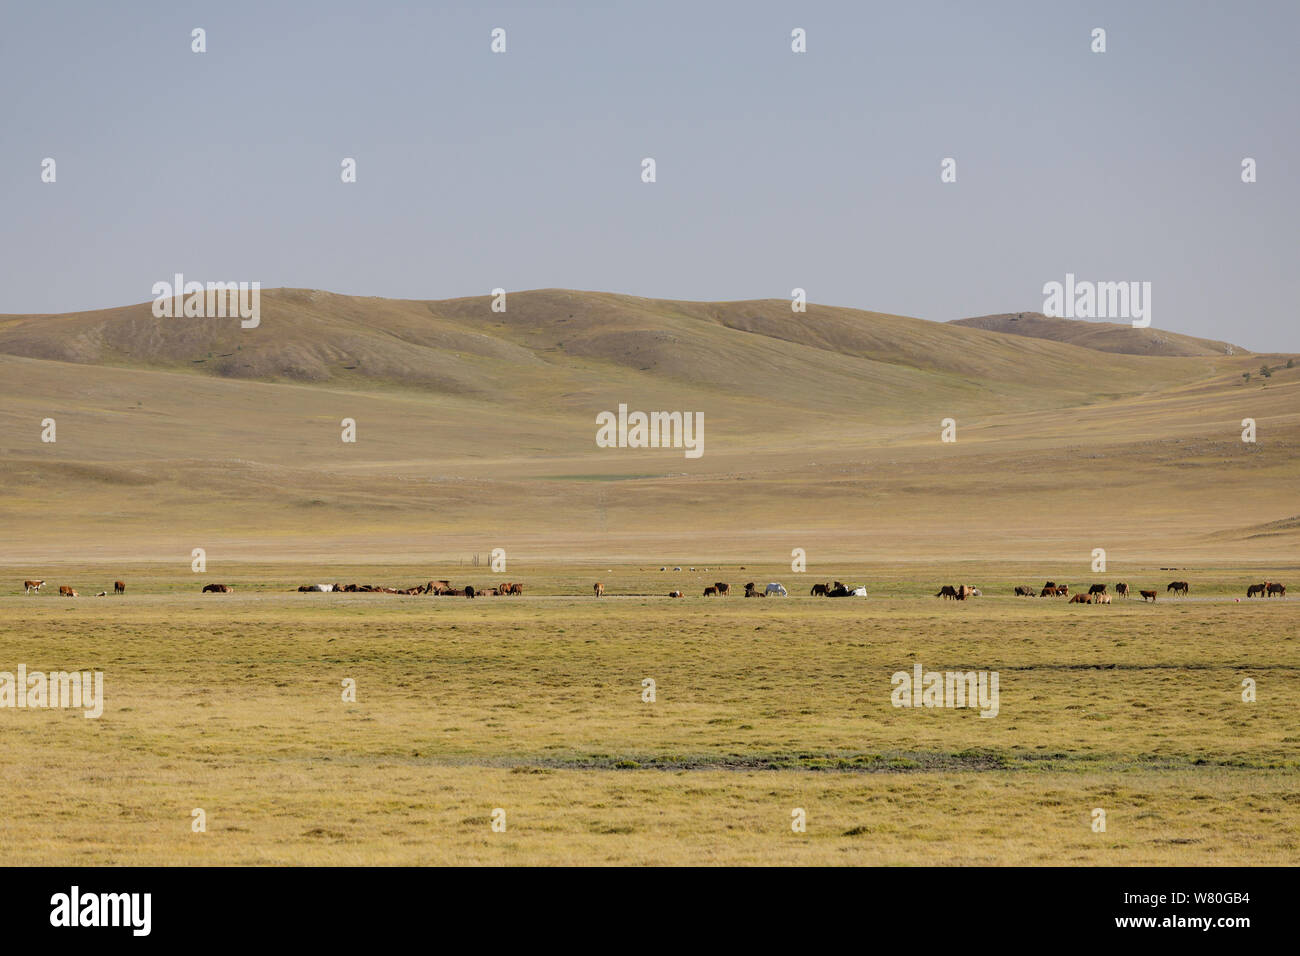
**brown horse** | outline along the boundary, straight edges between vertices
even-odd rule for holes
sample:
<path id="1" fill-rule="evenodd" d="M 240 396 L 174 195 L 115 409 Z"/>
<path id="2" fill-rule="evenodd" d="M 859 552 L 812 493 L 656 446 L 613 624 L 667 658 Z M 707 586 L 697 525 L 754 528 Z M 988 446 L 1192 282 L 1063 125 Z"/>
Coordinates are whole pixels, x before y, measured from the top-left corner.
<path id="1" fill-rule="evenodd" d="M 1089 604 L 1093 603 L 1091 595 L 1080 592 L 1071 597 L 1069 603 Z"/>
<path id="2" fill-rule="evenodd" d="M 1033 596 L 1034 594 L 1032 587 L 1026 586 L 1015 586 L 1015 596 Z"/>
<path id="3" fill-rule="evenodd" d="M 825 596 L 831 587 L 828 584 L 822 583 L 813 585 L 809 596 Z"/>
<path id="4" fill-rule="evenodd" d="M 1117 583 L 1115 587 L 1117 595 L 1125 598 L 1129 598 L 1129 588 L 1127 583 L 1120 582 L 1122 583 Z"/>
<path id="5" fill-rule="evenodd" d="M 1175 581 L 1169 583 L 1166 590 L 1174 592 L 1175 596 L 1187 596 L 1189 592 L 1189 586 L 1188 582 L 1182 581 Z"/>
<path id="6" fill-rule="evenodd" d="M 1285 597 L 1286 591 L 1285 585 L 1271 581 L 1267 586 L 1267 596 L 1270 597 L 1276 596 Z"/>
<path id="7" fill-rule="evenodd" d="M 718 596 L 718 591 L 716 586 L 706 586 L 703 592 L 703 597 Z"/>
<path id="8" fill-rule="evenodd" d="M 114 594 L 124 594 L 126 587 L 124 582 L 120 580 L 114 581 Z"/>
<path id="9" fill-rule="evenodd" d="M 604 596 L 605 591 L 603 583 L 596 582 L 593 589 L 596 598 L 600 598 Z"/>
<path id="10" fill-rule="evenodd" d="M 1058 596 L 1058 591 L 1055 585 L 1050 585 L 1050 584 L 1041 589 L 1040 597 L 1054 597 Z"/>
<path id="11" fill-rule="evenodd" d="M 957 592 L 955 588 L 951 586 L 941 586 L 941 590 L 934 596 L 955 600 L 957 596 Z"/>
<path id="12" fill-rule="evenodd" d="M 1099 584 L 1093 584 L 1089 589 L 1089 595 L 1103 594 L 1107 592 L 1107 585 L 1103 583 Z"/>
<path id="13" fill-rule="evenodd" d="M 1249 598 L 1257 596 L 1263 597 L 1266 595 L 1267 587 L 1267 583 L 1248 586 L 1246 596 Z"/>

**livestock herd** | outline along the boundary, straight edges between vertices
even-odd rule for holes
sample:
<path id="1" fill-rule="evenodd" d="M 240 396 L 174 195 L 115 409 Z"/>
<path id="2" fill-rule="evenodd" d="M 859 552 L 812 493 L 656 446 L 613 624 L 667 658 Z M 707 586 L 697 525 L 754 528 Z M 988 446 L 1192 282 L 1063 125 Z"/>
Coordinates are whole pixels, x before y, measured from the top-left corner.
<path id="1" fill-rule="evenodd" d="M 452 587 L 449 580 L 431 580 L 426 584 L 403 588 L 369 585 L 310 584 L 297 587 L 298 592 L 379 593 L 405 595 L 463 596 L 470 599 L 487 596 L 523 596 L 524 585 L 516 582 L 504 582 L 494 587 Z M 1111 604 L 1111 596 L 1106 583 L 1093 583 L 1086 592 L 1071 593 L 1069 585 L 1048 581 L 1037 592 L 1038 597 L 1067 598 L 1069 603 L 1090 604 Z M 835 582 L 814 584 L 809 592 L 812 597 L 867 597 L 866 587 Z M 960 601 L 982 596 L 980 588 L 964 585 L 943 585 L 935 597 Z M 1246 597 L 1286 597 L 1286 586 L 1277 582 L 1265 581 L 1247 586 Z M 749 598 L 764 598 L 770 595 L 785 597 L 789 593 L 780 582 L 771 582 L 761 589 L 753 582 L 744 584 L 744 597 Z M 703 597 L 724 597 L 731 595 L 731 586 L 724 582 L 717 582 L 703 589 Z M 1174 581 L 1167 584 L 1166 592 L 1186 598 L 1190 593 L 1190 584 L 1185 581 Z M 202 593 L 233 593 L 234 587 L 224 584 L 207 584 L 202 587 Z M 29 579 L 23 582 L 24 594 L 39 593 L 46 581 Z M 1036 588 L 1021 585 L 1013 587 L 1015 597 L 1034 597 Z M 1125 581 L 1114 585 L 1116 597 L 1130 598 L 1130 588 Z M 76 598 L 80 595 L 72 586 L 59 586 L 59 596 Z M 1138 590 L 1141 599 L 1155 603 L 1158 594 L 1157 590 Z M 593 585 L 594 596 L 601 599 L 606 593 L 604 583 L 598 582 Z M 125 594 L 126 584 L 118 579 L 114 584 L 114 594 Z M 666 595 L 671 598 L 683 598 L 683 591 L 675 590 Z M 107 597 L 107 591 L 100 591 L 96 596 Z"/>

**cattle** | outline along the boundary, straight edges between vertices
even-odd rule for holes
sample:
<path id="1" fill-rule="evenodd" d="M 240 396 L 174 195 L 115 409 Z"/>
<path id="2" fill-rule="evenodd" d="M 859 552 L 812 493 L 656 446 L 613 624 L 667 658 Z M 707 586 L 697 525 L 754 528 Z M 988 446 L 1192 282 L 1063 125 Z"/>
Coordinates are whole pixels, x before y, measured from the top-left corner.
<path id="1" fill-rule="evenodd" d="M 1129 598 L 1129 588 L 1127 583 L 1120 582 L 1115 585 L 1116 594 L 1125 598 Z"/>
<path id="2" fill-rule="evenodd" d="M 29 593 L 34 592 L 39 593 L 40 588 L 45 584 L 45 580 L 25 580 L 24 585 L 25 593 Z"/>
<path id="3" fill-rule="evenodd" d="M 341 586 L 336 584 L 332 585 L 328 584 L 314 584 L 301 586 L 297 590 L 300 592 L 326 593 L 334 591 L 339 591 L 343 590 Z"/>
<path id="4" fill-rule="evenodd" d="M 674 591 L 667 594 L 671 598 L 681 598 L 684 596 L 682 591 Z"/>
<path id="5" fill-rule="evenodd" d="M 1094 603 L 1099 604 L 1104 604 L 1108 605 L 1112 603 L 1112 599 L 1110 593 L 1100 592 L 1094 598 Z"/>
<path id="6" fill-rule="evenodd" d="M 230 586 L 222 584 L 208 584 L 203 587 L 202 592 L 205 593 L 231 593 L 234 589 Z"/>
<path id="7" fill-rule="evenodd" d="M 1140 590 L 1139 593 L 1144 601 L 1148 599 L 1154 603 L 1157 597 L 1157 592 L 1154 590 Z"/>
<path id="8" fill-rule="evenodd" d="M 1103 583 L 1099 584 L 1093 584 L 1089 589 L 1089 594 L 1092 595 L 1107 593 L 1107 585 Z"/>
<path id="9" fill-rule="evenodd" d="M 1032 587 L 1024 586 L 1016 586 L 1014 590 L 1015 596 L 1035 596 Z"/>
<path id="10" fill-rule="evenodd" d="M 766 585 L 765 594 L 775 594 L 782 597 L 786 597 L 788 593 L 783 585 L 777 582 L 771 582 Z"/>
<path id="11" fill-rule="evenodd" d="M 1091 595 L 1080 592 L 1072 596 L 1069 603 L 1089 604 L 1093 603 Z"/>
<path id="12" fill-rule="evenodd" d="M 1247 598 L 1258 596 L 1263 597 L 1266 595 L 1268 585 L 1265 583 L 1248 586 L 1246 594 Z"/>
<path id="13" fill-rule="evenodd" d="M 715 582 L 715 587 L 719 596 L 729 596 L 730 592 L 730 587 L 728 583 L 720 582 Z"/>
<path id="14" fill-rule="evenodd" d="M 120 580 L 114 581 L 114 594 L 124 594 L 126 587 L 124 582 Z"/>
<path id="15" fill-rule="evenodd" d="M 105 591 L 101 591 L 95 596 L 99 597 L 103 597 L 107 596 L 107 592 Z"/>
<path id="16" fill-rule="evenodd" d="M 1048 585 L 1041 590 L 1040 597 L 1054 597 L 1058 596 L 1058 589 L 1053 585 Z"/>
<path id="17" fill-rule="evenodd" d="M 1281 597 L 1285 597 L 1286 591 L 1285 585 L 1273 582 L 1269 582 L 1267 585 L 1267 596 L 1270 597 L 1276 596 Z"/>
<path id="18" fill-rule="evenodd" d="M 605 590 L 603 584 L 603 583 L 598 582 L 593 585 L 594 594 L 596 598 L 603 598 Z"/>
<path id="19" fill-rule="evenodd" d="M 941 590 L 934 596 L 949 599 L 956 599 L 957 595 L 957 591 L 954 587 L 945 585 L 941 587 Z"/>
<path id="20" fill-rule="evenodd" d="M 813 585 L 810 591 L 810 596 L 825 596 L 831 587 L 828 584 L 822 583 Z"/>
<path id="21" fill-rule="evenodd" d="M 464 589 L 464 596 L 469 599 L 475 598 L 477 592 L 473 586 L 467 585 Z"/>
<path id="22" fill-rule="evenodd" d="M 70 586 L 59 586 L 59 592 L 60 596 L 69 597 L 77 597 L 78 595 L 76 591 Z"/>
<path id="23" fill-rule="evenodd" d="M 718 590 L 716 586 L 705 586 L 702 597 L 718 596 Z"/>
<path id="24" fill-rule="evenodd" d="M 1168 584 L 1167 591 L 1174 592 L 1175 596 L 1181 595 L 1186 597 L 1189 591 L 1189 586 L 1188 582 L 1182 581 L 1175 581 Z"/>

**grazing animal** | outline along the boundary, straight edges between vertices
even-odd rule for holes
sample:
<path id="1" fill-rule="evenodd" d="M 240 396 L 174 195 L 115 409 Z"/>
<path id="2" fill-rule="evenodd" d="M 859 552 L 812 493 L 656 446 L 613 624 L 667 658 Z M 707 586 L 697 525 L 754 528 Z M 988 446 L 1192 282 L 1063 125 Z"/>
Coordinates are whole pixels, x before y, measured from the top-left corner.
<path id="1" fill-rule="evenodd" d="M 77 597 L 78 595 L 76 591 L 70 586 L 59 586 L 59 592 L 60 596 L 71 597 Z"/>
<path id="2" fill-rule="evenodd" d="M 765 598 L 767 594 L 763 591 L 760 591 L 756 588 L 754 583 L 752 582 L 745 585 L 745 598 Z"/>
<path id="3" fill-rule="evenodd" d="M 1055 582 L 1051 581 L 1047 581 L 1044 586 L 1046 588 L 1054 588 L 1057 586 Z"/>
<path id="4" fill-rule="evenodd" d="M 1267 583 L 1262 584 L 1257 584 L 1248 586 L 1246 595 L 1248 599 L 1255 596 L 1265 597 L 1267 590 Z"/>
<path id="5" fill-rule="evenodd" d="M 223 584 L 208 584 L 202 588 L 203 593 L 229 593 L 233 591 L 233 587 Z"/>
<path id="6" fill-rule="evenodd" d="M 471 599 L 475 598 L 477 593 L 474 587 L 467 585 L 464 590 L 464 597 Z"/>
<path id="7" fill-rule="evenodd" d="M 1091 595 L 1080 592 L 1072 596 L 1069 603 L 1093 604 Z"/>
<path id="8" fill-rule="evenodd" d="M 596 598 L 600 598 L 603 597 L 605 591 L 603 583 L 598 582 L 594 584 L 594 593 Z"/>
<path id="9" fill-rule="evenodd" d="M 1112 599 L 1109 593 L 1102 592 L 1097 594 L 1094 599 L 1094 603 L 1099 604 L 1106 604 L 1108 605 L 1112 603 Z"/>
<path id="10" fill-rule="evenodd" d="M 1093 595 L 1098 594 L 1102 594 L 1107 592 L 1107 585 L 1103 583 L 1099 584 L 1093 584 L 1089 589 L 1089 594 Z"/>
<path id="11" fill-rule="evenodd" d="M 114 581 L 114 594 L 124 594 L 126 587 L 124 582 L 120 580 Z"/>
<path id="12" fill-rule="evenodd" d="M 1175 592 L 1175 596 L 1181 595 L 1186 597 L 1189 591 L 1189 586 L 1188 582 L 1182 581 L 1175 581 L 1168 584 L 1167 591 Z"/>
<path id="13" fill-rule="evenodd" d="M 1034 594 L 1032 587 L 1024 586 L 1015 586 L 1015 596 L 1028 596 L 1032 597 Z"/>
<path id="14" fill-rule="evenodd" d="M 829 590 L 830 586 L 824 583 L 813 585 L 809 596 L 825 596 Z"/>
<path id="15" fill-rule="evenodd" d="M 674 591 L 667 594 L 671 598 L 683 598 L 683 592 L 679 591 Z"/>
<path id="16" fill-rule="evenodd" d="M 719 596 L 729 596 L 730 592 L 730 586 L 728 583 L 716 582 L 715 587 Z"/>
<path id="17" fill-rule="evenodd" d="M 1286 591 L 1285 585 L 1279 583 L 1271 582 L 1267 584 L 1267 596 L 1270 597 L 1276 596 L 1285 597 Z"/>
<path id="18" fill-rule="evenodd" d="M 1116 584 L 1115 588 L 1118 595 L 1125 598 L 1129 598 L 1129 588 L 1127 583 L 1120 582 Z"/>
<path id="19" fill-rule="evenodd" d="M 965 600 L 973 595 L 973 588 L 966 585 L 957 586 L 956 595 L 956 600 Z"/>
<path id="20" fill-rule="evenodd" d="M 24 585 L 25 593 L 35 592 L 39 593 L 40 588 L 45 584 L 44 580 L 35 581 L 33 580 L 25 580 Z"/>
<path id="21" fill-rule="evenodd" d="M 1062 597 L 1069 596 L 1070 591 L 1069 586 L 1064 584 L 1057 586 L 1057 594 Z"/>
<path id="22" fill-rule="evenodd" d="M 1158 593 L 1154 590 L 1140 590 L 1139 592 L 1141 597 L 1145 600 L 1149 599 L 1153 604 L 1156 600 Z"/>
<path id="23" fill-rule="evenodd" d="M 1040 597 L 1054 597 L 1058 596 L 1058 589 L 1053 585 L 1048 585 L 1041 590 Z"/>
<path id="24" fill-rule="evenodd" d="M 949 599 L 956 599 L 957 595 L 957 591 L 954 587 L 945 585 L 946 586 L 941 586 L 941 590 L 934 596 Z"/>
<path id="25" fill-rule="evenodd" d="M 107 592 L 105 591 L 101 591 L 95 596 L 100 597 L 102 597 L 107 596 Z"/>
<path id="26" fill-rule="evenodd" d="M 767 583 L 765 590 L 765 594 L 775 594 L 782 597 L 786 597 L 788 593 L 782 584 L 775 582 Z"/>
<path id="27" fill-rule="evenodd" d="M 510 594 L 513 596 L 522 596 L 524 587 L 521 583 L 512 583 Z"/>
<path id="28" fill-rule="evenodd" d="M 716 586 L 706 586 L 703 592 L 703 597 L 718 596 L 718 591 Z"/>

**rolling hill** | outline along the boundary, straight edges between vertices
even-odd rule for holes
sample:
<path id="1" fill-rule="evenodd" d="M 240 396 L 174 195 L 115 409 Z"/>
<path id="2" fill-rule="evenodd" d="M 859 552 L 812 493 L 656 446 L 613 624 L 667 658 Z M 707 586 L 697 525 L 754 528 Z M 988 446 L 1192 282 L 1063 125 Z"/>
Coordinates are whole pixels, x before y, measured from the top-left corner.
<path id="1" fill-rule="evenodd" d="M 1292 523 L 1300 431 L 1300 373 L 1282 358 L 1242 354 L 1174 335 L 1182 354 L 1137 354 L 1040 336 L 817 305 L 798 315 L 785 300 L 698 303 L 562 290 L 511 293 L 504 313 L 491 311 L 489 298 L 407 302 L 282 288 L 263 292 L 260 326 L 245 331 L 232 319 L 156 319 L 147 304 L 63 315 L 0 316 L 0 526 L 0 565 L 86 555 L 168 559 L 204 542 L 237 560 L 347 552 L 358 560 L 409 559 L 509 546 L 533 555 L 655 557 L 663 554 L 788 555 L 793 546 L 887 561 L 950 557 L 1086 554 L 1102 540 L 1132 557 L 1180 552 L 1270 558 L 1293 551 L 1300 532 Z M 634 410 L 700 411 L 705 417 L 705 454 L 688 460 L 680 448 L 599 448 L 595 417 L 622 404 Z M 1258 421 L 1259 442 L 1241 443 L 1241 419 Z M 940 421 L 956 420 L 957 442 L 940 442 Z M 57 442 L 40 441 L 45 418 L 57 421 Z M 1277 369 L 1270 378 L 1242 378 L 1265 361 Z M 342 442 L 342 421 L 356 421 L 356 443 Z M 1101 345 L 1123 331 L 1100 329 Z"/>
<path id="2" fill-rule="evenodd" d="M 949 324 L 1071 344 L 1104 352 L 1131 355 L 1180 356 L 1251 355 L 1248 350 L 1230 343 L 1199 338 L 1152 328 L 1137 329 L 1128 324 L 1050 317 L 1042 314 L 1021 312 L 990 315 L 954 320 Z"/>

